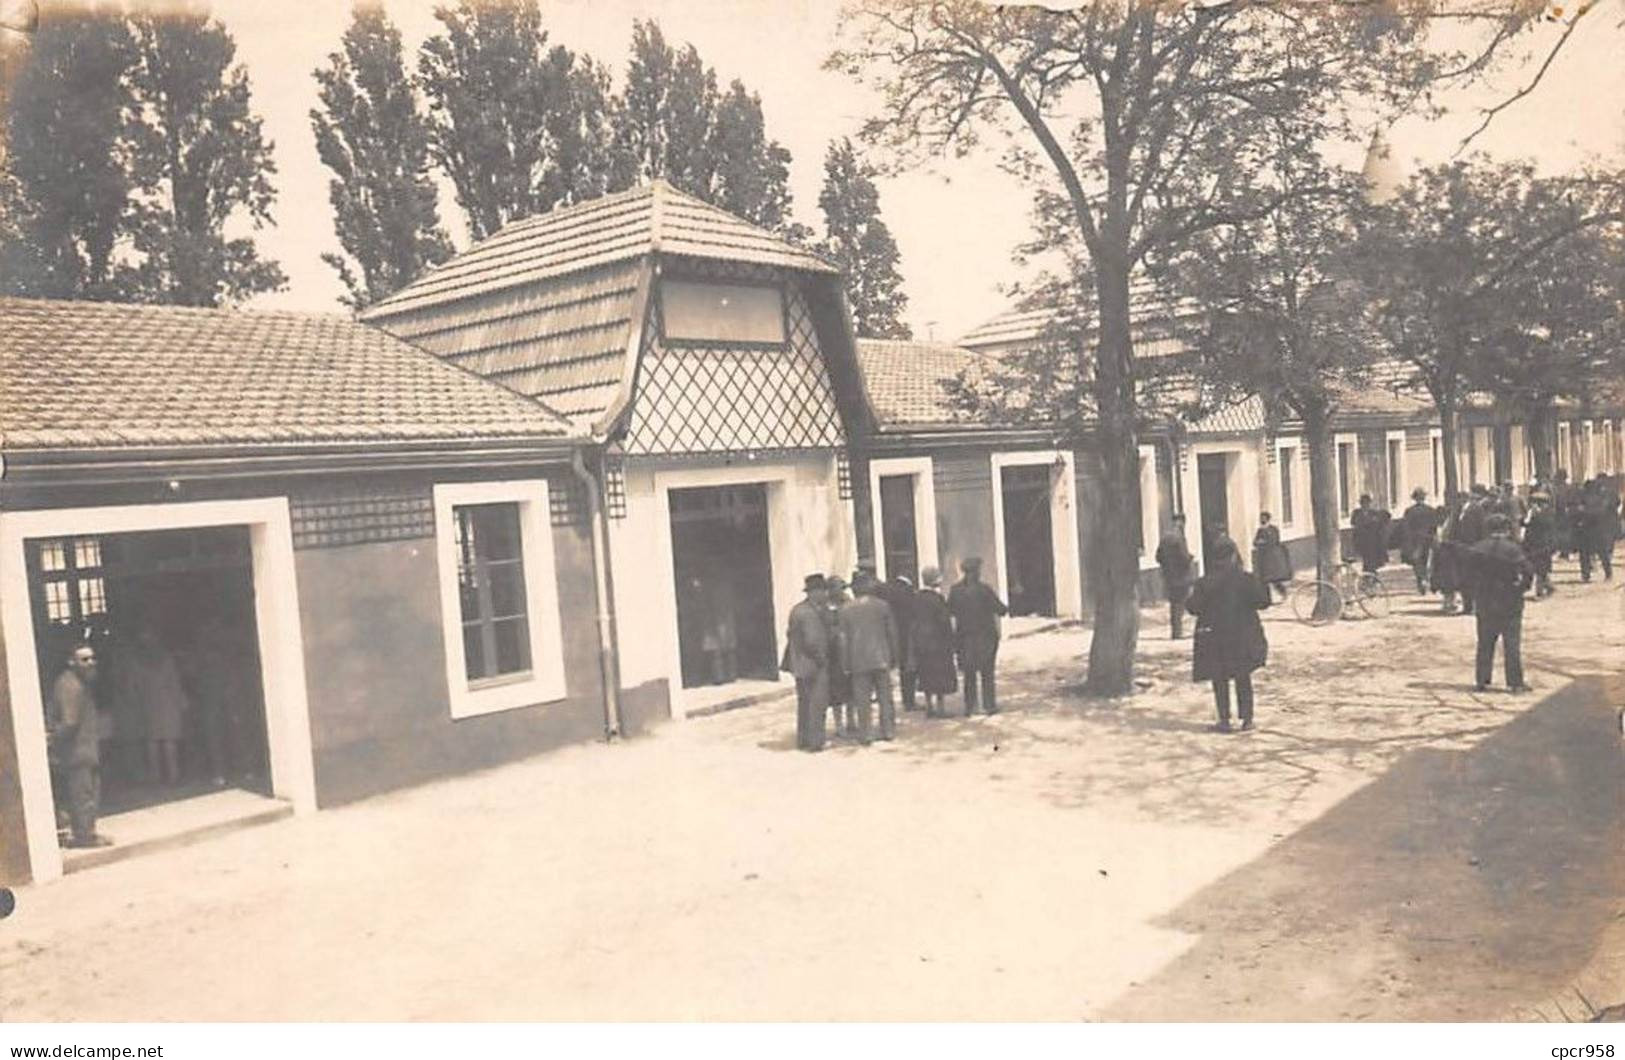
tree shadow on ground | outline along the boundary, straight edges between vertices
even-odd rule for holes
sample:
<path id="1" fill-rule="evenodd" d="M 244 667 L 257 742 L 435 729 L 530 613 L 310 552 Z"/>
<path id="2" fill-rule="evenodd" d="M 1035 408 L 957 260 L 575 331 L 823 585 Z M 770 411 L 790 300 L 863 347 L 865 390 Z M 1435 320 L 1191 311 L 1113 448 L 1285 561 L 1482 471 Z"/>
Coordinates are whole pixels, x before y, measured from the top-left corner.
<path id="1" fill-rule="evenodd" d="M 1429 1020 L 1500 1019 L 1563 988 L 1585 966 L 1606 923 L 1622 914 L 1620 887 L 1625 878 L 1625 772 L 1621 771 L 1612 699 L 1625 692 L 1625 680 L 1577 682 L 1465 751 L 1422 748 L 1406 755 L 1382 776 L 1247 865 L 1205 887 L 1158 924 L 1201 936 L 1195 947 L 1151 979 L 1131 989 L 1103 1015 L 1112 1019 L 1265 1020 Z"/>

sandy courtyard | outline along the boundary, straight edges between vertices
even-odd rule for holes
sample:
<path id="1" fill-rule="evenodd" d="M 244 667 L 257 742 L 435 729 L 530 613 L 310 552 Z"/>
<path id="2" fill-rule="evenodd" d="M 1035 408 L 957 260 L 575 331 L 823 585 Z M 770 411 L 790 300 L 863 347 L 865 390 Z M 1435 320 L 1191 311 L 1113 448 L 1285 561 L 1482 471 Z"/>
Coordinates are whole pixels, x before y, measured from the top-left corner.
<path id="1" fill-rule="evenodd" d="M 792 750 L 793 704 L 769 703 L 666 727 L 620 746 L 577 746 L 501 768 L 80 873 L 19 894 L 18 912 L 0 925 L 0 1013 L 6 1020 L 911 1019 L 1506 1019 L 1567 987 L 1625 920 L 1625 780 L 1612 704 L 1625 703 L 1625 599 L 1616 582 L 1583 586 L 1560 564 L 1559 596 L 1528 608 L 1524 648 L 1535 695 L 1471 692 L 1471 619 L 1438 617 L 1437 603 L 1402 594 L 1392 617 L 1313 630 L 1270 612 L 1271 663 L 1259 682 L 1258 732 L 1213 735 L 1207 692 L 1187 682 L 1189 642 L 1169 643 L 1159 610 L 1146 610 L 1139 695 L 1107 704 L 1074 695 L 1088 631 L 1040 633 L 1005 645 L 999 717 L 926 722 L 907 714 L 895 743 L 806 755 Z"/>

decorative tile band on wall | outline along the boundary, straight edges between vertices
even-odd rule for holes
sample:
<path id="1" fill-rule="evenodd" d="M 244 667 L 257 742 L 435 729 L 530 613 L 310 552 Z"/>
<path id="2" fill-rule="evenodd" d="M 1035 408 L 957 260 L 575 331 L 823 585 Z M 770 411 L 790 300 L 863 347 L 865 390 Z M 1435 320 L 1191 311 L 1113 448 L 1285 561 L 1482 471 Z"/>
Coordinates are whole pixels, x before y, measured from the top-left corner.
<path id="1" fill-rule="evenodd" d="M 429 538 L 434 534 L 432 481 L 417 483 L 351 483 L 310 489 L 290 495 L 293 542 L 295 549 L 328 548 L 367 543 Z M 571 474 L 560 472 L 546 476 L 549 484 L 550 523 L 554 526 L 572 526 L 584 521 L 587 507 L 580 483 Z"/>

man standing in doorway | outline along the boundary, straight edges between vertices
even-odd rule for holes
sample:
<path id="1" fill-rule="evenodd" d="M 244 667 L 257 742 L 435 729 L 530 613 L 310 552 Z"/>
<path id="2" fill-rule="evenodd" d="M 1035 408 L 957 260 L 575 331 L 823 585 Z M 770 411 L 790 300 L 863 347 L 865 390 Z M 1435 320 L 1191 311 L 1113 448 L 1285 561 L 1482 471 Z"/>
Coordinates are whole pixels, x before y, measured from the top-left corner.
<path id="1" fill-rule="evenodd" d="M 954 621 L 956 647 L 965 688 L 965 715 L 976 714 L 980 698 L 981 708 L 989 715 L 998 713 L 995 679 L 996 660 L 1000 637 L 999 618 L 1008 613 L 1008 608 L 994 590 L 980 580 L 982 560 L 972 555 L 961 563 L 963 579 L 950 590 L 947 604 Z"/>
<path id="2" fill-rule="evenodd" d="M 1491 680 L 1496 639 L 1500 639 L 1504 656 L 1505 677 L 1510 692 L 1526 692 L 1521 659 L 1521 624 L 1525 594 L 1533 580 L 1533 569 L 1520 546 L 1511 540 L 1511 521 L 1498 513 L 1485 520 L 1489 537 L 1472 548 L 1469 555 L 1468 578 L 1474 585 L 1477 637 L 1475 684 L 1478 691 L 1486 690 Z"/>
<path id="3" fill-rule="evenodd" d="M 1170 606 L 1170 636 L 1174 641 L 1181 638 L 1185 602 L 1193 582 L 1194 558 L 1189 550 L 1185 535 L 1186 518 L 1181 512 L 1172 515 L 1172 526 L 1162 537 L 1154 554 L 1160 570 L 1166 597 Z"/>
<path id="4" fill-rule="evenodd" d="M 828 672 L 831 654 L 829 633 L 824 617 L 827 601 L 827 583 L 823 574 L 811 574 L 804 579 L 805 598 L 790 611 L 786 641 L 785 668 L 794 676 L 797 699 L 797 748 L 814 752 L 823 750 L 825 743 L 825 711 L 829 701 Z"/>
<path id="5" fill-rule="evenodd" d="M 840 610 L 839 623 L 847 670 L 851 681 L 851 697 L 847 711 L 856 713 L 859 742 L 866 745 L 871 742 L 870 698 L 877 700 L 879 708 L 879 739 L 889 741 L 895 738 L 895 705 L 892 694 L 891 671 L 898 661 L 898 633 L 891 609 L 877 594 L 877 581 L 866 572 L 861 572 L 853 587 L 856 597 Z"/>
<path id="6" fill-rule="evenodd" d="M 72 835 L 66 845 L 74 848 L 103 847 L 112 842 L 96 833 L 100 791 L 99 746 L 100 735 L 99 714 L 94 689 L 98 664 L 95 651 L 89 644 L 81 644 L 72 651 L 66 667 L 53 683 L 47 706 L 47 732 L 49 757 L 64 780 Z"/>

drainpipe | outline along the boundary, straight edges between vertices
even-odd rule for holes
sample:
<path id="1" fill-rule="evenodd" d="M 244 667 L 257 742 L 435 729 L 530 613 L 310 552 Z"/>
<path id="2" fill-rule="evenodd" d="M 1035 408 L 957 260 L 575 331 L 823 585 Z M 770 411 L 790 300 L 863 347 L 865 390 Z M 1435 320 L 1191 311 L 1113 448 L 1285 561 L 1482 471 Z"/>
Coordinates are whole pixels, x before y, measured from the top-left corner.
<path id="1" fill-rule="evenodd" d="M 613 599 L 613 584 L 610 570 L 607 520 L 599 480 L 588 470 L 579 447 L 572 451 L 571 470 L 586 489 L 593 535 L 593 557 L 601 681 L 604 691 L 605 737 L 612 740 L 621 734 L 621 722 L 617 630 Z"/>

